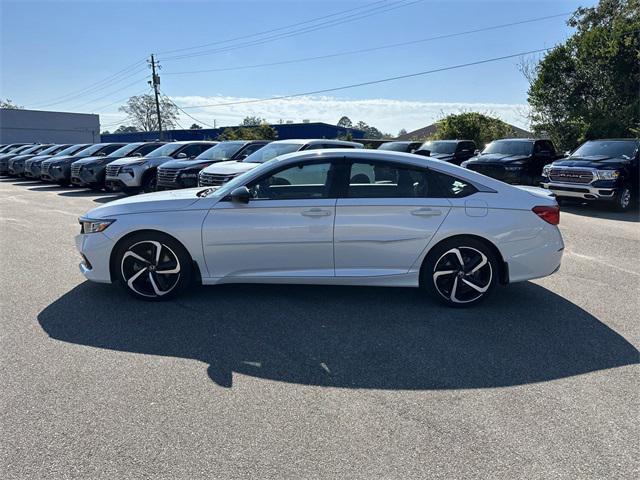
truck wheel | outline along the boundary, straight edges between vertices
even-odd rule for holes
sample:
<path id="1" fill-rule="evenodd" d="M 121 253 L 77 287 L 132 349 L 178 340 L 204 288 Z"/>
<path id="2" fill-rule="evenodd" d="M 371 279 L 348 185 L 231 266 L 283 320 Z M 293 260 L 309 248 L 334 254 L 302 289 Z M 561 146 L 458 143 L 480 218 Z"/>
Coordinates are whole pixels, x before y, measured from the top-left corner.
<path id="1" fill-rule="evenodd" d="M 631 208 L 632 204 L 632 192 L 630 184 L 624 184 L 616 196 L 615 200 L 614 207 L 616 211 L 623 212 L 627 211 Z"/>
<path id="2" fill-rule="evenodd" d="M 142 183 L 141 188 L 144 193 L 148 193 L 156 191 L 157 177 L 156 173 L 155 172 L 151 173 L 148 173 L 143 179 Z"/>

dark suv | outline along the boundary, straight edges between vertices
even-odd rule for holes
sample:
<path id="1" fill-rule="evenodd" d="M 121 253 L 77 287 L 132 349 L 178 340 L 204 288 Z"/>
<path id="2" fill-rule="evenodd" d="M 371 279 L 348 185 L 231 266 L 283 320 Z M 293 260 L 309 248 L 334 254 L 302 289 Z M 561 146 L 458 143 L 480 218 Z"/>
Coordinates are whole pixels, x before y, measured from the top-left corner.
<path id="1" fill-rule="evenodd" d="M 627 211 L 639 197 L 639 173 L 640 139 L 603 139 L 588 141 L 581 145 L 567 157 L 552 163 L 544 167 L 541 186 L 554 192 L 557 197 L 570 197 L 593 201 L 604 201 L 611 202 L 618 211 Z"/>
<path id="2" fill-rule="evenodd" d="M 62 186 L 66 186 L 70 183 L 71 173 L 71 164 L 76 161 L 84 157 L 95 156 L 105 156 L 125 145 L 125 143 L 99 143 L 91 146 L 81 151 L 78 155 L 70 156 L 55 156 L 42 162 L 41 167 L 41 179 L 45 181 L 55 182 Z"/>
<path id="3" fill-rule="evenodd" d="M 52 155 L 44 155 L 40 154 L 25 161 L 23 173 L 25 177 L 37 179 L 41 179 L 41 164 L 45 161 L 54 158 L 59 158 L 80 154 L 82 150 L 89 148 L 92 144 L 77 144 L 71 146 Z"/>
<path id="4" fill-rule="evenodd" d="M 224 141 L 203 152 L 194 159 L 180 159 L 167 162 L 158 167 L 157 178 L 157 189 L 161 190 L 176 189 L 194 187 L 198 186 L 198 176 L 201 170 L 214 163 L 225 161 L 241 161 L 270 142 L 266 140 L 259 140 L 247 141 L 242 140 L 238 141 Z"/>
<path id="5" fill-rule="evenodd" d="M 542 179 L 542 170 L 545 165 L 559 158 L 552 142 L 546 139 L 503 139 L 490 142 L 480 154 L 462 163 L 461 166 L 496 179 L 512 184 L 532 185 L 537 186 Z"/>
<path id="6" fill-rule="evenodd" d="M 127 157 L 143 157 L 152 151 L 163 145 L 166 142 L 139 142 L 127 144 L 105 156 L 103 155 L 92 156 L 80 159 L 71 164 L 71 183 L 79 186 L 88 187 L 95 190 L 99 190 L 104 188 L 107 165 L 119 159 Z"/>
<path id="7" fill-rule="evenodd" d="M 420 155 L 429 156 L 435 159 L 458 165 L 474 156 L 477 148 L 475 142 L 470 140 L 437 140 L 433 141 L 428 141 L 421 145 L 414 153 Z"/>
<path id="8" fill-rule="evenodd" d="M 393 141 L 389 142 L 386 142 L 379 146 L 378 150 L 394 151 L 398 152 L 413 153 L 422 145 L 422 142 L 416 141 Z"/>

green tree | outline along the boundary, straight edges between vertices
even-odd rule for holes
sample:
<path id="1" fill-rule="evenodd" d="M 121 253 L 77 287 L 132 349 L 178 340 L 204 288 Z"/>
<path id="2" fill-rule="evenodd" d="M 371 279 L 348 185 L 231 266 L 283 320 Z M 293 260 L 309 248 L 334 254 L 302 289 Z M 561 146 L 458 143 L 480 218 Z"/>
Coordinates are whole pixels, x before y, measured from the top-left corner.
<path id="1" fill-rule="evenodd" d="M 364 137 L 371 139 L 380 139 L 388 137 L 389 135 L 383 133 L 375 127 L 369 126 L 366 122 L 362 121 L 358 121 L 353 128 L 364 131 L 365 133 Z"/>
<path id="2" fill-rule="evenodd" d="M 24 107 L 23 106 L 19 106 L 13 103 L 13 101 L 9 99 L 4 100 L 0 98 L 0 108 L 3 109 L 24 109 Z"/>
<path id="3" fill-rule="evenodd" d="M 595 7 L 578 8 L 567 23 L 577 30 L 567 41 L 548 52 L 529 75 L 530 86 L 528 96 L 531 112 L 532 127 L 535 133 L 549 135 L 559 148 L 568 149 L 587 139 L 602 137 L 627 137 L 639 134 L 640 115 L 640 7 L 640 0 L 601 0 Z"/>
<path id="4" fill-rule="evenodd" d="M 473 140 L 479 148 L 494 139 L 508 137 L 514 134 L 513 130 L 510 125 L 497 118 L 488 116 L 478 112 L 464 112 L 457 114 L 451 114 L 441 119 L 436 122 L 437 128 L 435 134 L 430 138 L 435 139 L 464 139 Z"/>
<path id="5" fill-rule="evenodd" d="M 216 140 L 276 140 L 278 135 L 276 129 L 266 123 L 262 123 L 257 126 L 249 127 L 245 127 L 225 128 Z"/>
<path id="6" fill-rule="evenodd" d="M 122 133 L 131 133 L 138 132 L 137 128 L 133 126 L 127 126 L 121 125 L 113 132 L 117 134 Z"/>
<path id="7" fill-rule="evenodd" d="M 337 126 L 345 128 L 352 128 L 353 125 L 351 120 L 349 117 L 345 116 L 341 117 L 337 124 Z"/>
<path id="8" fill-rule="evenodd" d="M 190 129 L 198 130 L 204 128 L 198 124 L 194 123 L 190 126 Z"/>
<path id="9" fill-rule="evenodd" d="M 244 127 L 250 127 L 259 126 L 266 123 L 266 120 L 260 117 L 254 116 L 246 116 L 243 120 L 241 124 Z"/>
<path id="10" fill-rule="evenodd" d="M 399 131 L 397 136 L 400 137 L 406 135 L 408 134 L 406 133 L 408 133 L 406 129 L 403 128 Z"/>
<path id="11" fill-rule="evenodd" d="M 127 114 L 134 127 L 141 131 L 158 131 L 158 126 L 155 99 L 153 95 L 147 94 L 130 97 L 126 104 L 120 107 L 119 110 Z M 159 100 L 160 108 L 160 113 L 163 130 L 174 128 L 177 124 L 178 114 L 178 110 L 174 103 L 166 96 L 161 96 Z"/>

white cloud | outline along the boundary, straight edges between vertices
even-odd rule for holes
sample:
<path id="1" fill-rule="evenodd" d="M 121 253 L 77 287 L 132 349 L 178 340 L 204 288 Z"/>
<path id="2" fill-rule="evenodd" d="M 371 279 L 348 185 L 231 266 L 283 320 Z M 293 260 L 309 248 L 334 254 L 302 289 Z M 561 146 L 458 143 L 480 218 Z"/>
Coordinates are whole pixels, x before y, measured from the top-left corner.
<path id="1" fill-rule="evenodd" d="M 217 126 L 237 125 L 245 116 L 259 116 L 274 124 L 281 120 L 299 122 L 305 119 L 315 122 L 323 122 L 334 124 L 344 115 L 348 116 L 354 123 L 361 120 L 386 132 L 396 134 L 402 127 L 410 131 L 429 125 L 444 115 L 464 111 L 478 111 L 498 117 L 511 124 L 527 129 L 528 125 L 526 116 L 529 107 L 525 104 L 472 103 L 456 102 L 429 102 L 383 99 L 351 100 L 325 96 L 306 96 L 289 99 L 280 99 L 256 103 L 187 109 L 188 114 L 213 126 L 215 120 Z M 171 99 L 182 107 L 238 102 L 255 99 L 250 98 L 219 96 L 175 96 Z M 180 123 L 186 126 L 194 122 L 182 113 Z"/>

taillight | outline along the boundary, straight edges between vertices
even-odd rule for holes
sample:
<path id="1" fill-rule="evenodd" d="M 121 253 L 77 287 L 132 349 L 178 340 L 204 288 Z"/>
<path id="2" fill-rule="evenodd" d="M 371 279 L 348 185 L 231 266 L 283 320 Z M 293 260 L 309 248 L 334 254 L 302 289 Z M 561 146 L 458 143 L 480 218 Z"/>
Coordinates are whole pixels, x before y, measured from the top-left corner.
<path id="1" fill-rule="evenodd" d="M 533 207 L 532 211 L 545 221 L 553 225 L 558 225 L 560 220 L 560 209 L 557 205 L 555 206 L 539 206 Z"/>

